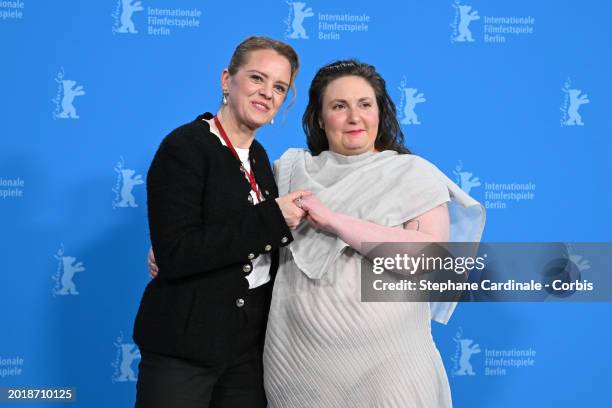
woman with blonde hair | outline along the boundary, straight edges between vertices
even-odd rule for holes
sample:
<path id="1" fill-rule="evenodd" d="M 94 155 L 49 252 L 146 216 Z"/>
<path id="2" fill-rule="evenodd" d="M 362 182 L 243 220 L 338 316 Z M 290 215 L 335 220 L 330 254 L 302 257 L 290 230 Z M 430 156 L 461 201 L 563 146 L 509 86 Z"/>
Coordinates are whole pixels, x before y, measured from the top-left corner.
<path id="1" fill-rule="evenodd" d="M 297 225 L 305 213 L 292 202 L 300 192 L 290 193 L 278 199 L 277 188 L 266 152 L 255 139 L 257 129 L 271 122 L 293 87 L 299 64 L 295 50 L 287 44 L 265 37 L 249 37 L 236 48 L 229 65 L 221 74 L 222 105 L 216 114 L 204 113 L 191 122 L 176 129 L 163 140 L 153 160 L 147 176 L 148 211 L 151 240 L 160 274 L 148 284 L 141 302 L 134 328 L 134 340 L 141 350 L 136 406 L 144 408 L 246 407 L 261 408 L 265 406 L 262 366 L 262 350 L 273 279 L 278 265 L 278 249 L 292 241 L 291 229 Z"/>

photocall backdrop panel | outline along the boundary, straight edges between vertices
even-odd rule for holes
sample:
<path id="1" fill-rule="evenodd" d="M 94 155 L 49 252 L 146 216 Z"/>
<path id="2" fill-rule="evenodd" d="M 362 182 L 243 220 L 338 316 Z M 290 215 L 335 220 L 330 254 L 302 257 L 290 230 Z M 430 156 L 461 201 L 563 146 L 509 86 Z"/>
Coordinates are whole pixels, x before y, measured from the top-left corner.
<path id="1" fill-rule="evenodd" d="M 144 258 L 150 245 L 146 213 L 146 172 L 159 143 L 171 130 L 205 111 L 216 111 L 220 102 L 220 75 L 236 45 L 248 35 L 266 35 L 286 41 L 297 49 L 303 65 L 296 80 L 296 103 L 256 134 L 274 161 L 289 147 L 306 147 L 301 125 L 309 84 L 318 67 L 337 59 L 354 57 L 377 66 L 395 103 L 408 148 L 432 162 L 487 208 L 486 242 L 610 242 L 612 225 L 609 212 L 612 166 L 610 151 L 612 97 L 610 45 L 607 29 L 611 5 L 601 1 L 395 1 L 219 2 L 190 0 L 0 1 L 1 63 L 0 222 L 4 265 L 1 277 L 0 386 L 75 386 L 78 407 L 133 407 L 139 353 L 131 338 L 133 320 L 148 277 Z M 460 304 L 447 326 L 432 323 L 433 334 L 448 374 L 455 407 L 601 406 L 607 398 L 612 360 L 609 343 L 612 332 L 610 303 Z M 581 259 L 581 271 L 588 277 L 589 259 Z"/>

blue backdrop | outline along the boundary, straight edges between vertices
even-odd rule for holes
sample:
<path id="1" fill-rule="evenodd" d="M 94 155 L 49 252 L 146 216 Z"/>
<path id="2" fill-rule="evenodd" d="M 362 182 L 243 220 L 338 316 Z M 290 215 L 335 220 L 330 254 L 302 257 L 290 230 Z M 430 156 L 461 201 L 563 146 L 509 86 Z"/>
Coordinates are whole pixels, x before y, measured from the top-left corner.
<path id="1" fill-rule="evenodd" d="M 248 35 L 266 35 L 286 40 L 298 50 L 303 66 L 297 78 L 297 100 L 283 119 L 257 133 L 273 161 L 287 148 L 306 146 L 300 124 L 309 83 L 318 67 L 338 58 L 355 57 L 378 67 L 396 104 L 408 147 L 437 166 L 487 207 L 486 241 L 612 241 L 609 203 L 611 196 L 612 64 L 608 29 L 611 4 L 601 1 L 394 1 L 220 2 L 188 0 L 0 1 L 0 6 L 1 62 L 0 217 L 3 270 L 0 276 L 0 386 L 75 386 L 79 407 L 133 407 L 139 355 L 131 340 L 132 324 L 147 277 L 145 257 L 149 245 L 144 178 L 158 144 L 169 131 L 204 111 L 216 111 L 220 95 L 219 77 L 235 46 Z M 461 304 L 447 326 L 434 324 L 433 333 L 449 375 L 455 407 L 604 406 L 609 399 L 612 322 L 611 303 L 569 304 Z M 582 270 L 588 276 L 588 259 L 581 259 Z"/>

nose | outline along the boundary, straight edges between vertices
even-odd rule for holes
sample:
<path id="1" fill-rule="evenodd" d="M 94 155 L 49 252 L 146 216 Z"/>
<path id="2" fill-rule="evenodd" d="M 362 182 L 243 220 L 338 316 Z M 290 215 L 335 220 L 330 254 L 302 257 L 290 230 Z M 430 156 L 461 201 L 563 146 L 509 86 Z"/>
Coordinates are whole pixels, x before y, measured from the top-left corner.
<path id="1" fill-rule="evenodd" d="M 259 91 L 259 94 L 268 100 L 272 99 L 273 93 L 273 84 L 269 83 L 264 83 L 261 87 Z"/>
<path id="2" fill-rule="evenodd" d="M 350 124 L 355 124 L 359 122 L 360 118 L 356 109 L 351 108 L 351 109 L 348 110 L 348 115 L 347 119 Z"/>

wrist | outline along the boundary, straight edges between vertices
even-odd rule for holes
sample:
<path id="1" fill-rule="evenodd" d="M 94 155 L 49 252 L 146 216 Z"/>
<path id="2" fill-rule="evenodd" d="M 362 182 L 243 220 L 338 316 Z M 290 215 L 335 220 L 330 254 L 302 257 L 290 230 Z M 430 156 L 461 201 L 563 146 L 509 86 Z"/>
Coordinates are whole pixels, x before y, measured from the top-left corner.
<path id="1" fill-rule="evenodd" d="M 333 233 L 335 235 L 339 236 L 341 232 L 341 227 L 342 229 L 344 215 L 339 213 L 331 212 L 331 215 L 329 225 L 329 232 Z"/>

